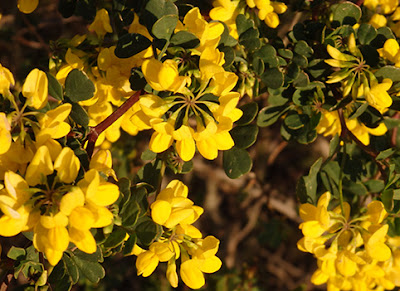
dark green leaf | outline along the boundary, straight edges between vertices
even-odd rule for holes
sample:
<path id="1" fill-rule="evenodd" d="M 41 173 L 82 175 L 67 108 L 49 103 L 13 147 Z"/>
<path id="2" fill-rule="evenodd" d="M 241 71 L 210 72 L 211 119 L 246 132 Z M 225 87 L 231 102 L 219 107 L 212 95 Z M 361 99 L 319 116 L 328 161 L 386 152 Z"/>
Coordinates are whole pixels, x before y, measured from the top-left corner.
<path id="1" fill-rule="evenodd" d="M 97 252 L 93 254 L 87 254 L 76 250 L 71 257 L 72 260 L 78 268 L 80 276 L 86 277 L 90 282 L 95 283 L 99 282 L 105 276 L 105 272 L 102 266 L 97 261 L 98 256 Z"/>
<path id="2" fill-rule="evenodd" d="M 360 7 L 348 1 L 335 5 L 332 6 L 333 18 L 332 16 L 333 21 L 337 21 L 340 25 L 346 24 L 353 25 L 357 23 L 361 17 L 361 11 Z"/>
<path id="3" fill-rule="evenodd" d="M 138 218 L 140 213 L 140 209 L 139 204 L 135 201 L 129 201 L 129 202 L 125 204 L 122 210 L 121 209 L 122 225 L 125 227 L 133 227 L 137 221 Z"/>
<path id="4" fill-rule="evenodd" d="M 293 52 L 291 50 L 287 49 L 278 49 L 278 54 L 282 57 L 288 59 L 292 59 L 293 55 Z"/>
<path id="5" fill-rule="evenodd" d="M 177 15 L 178 17 L 178 9 L 174 3 L 172 1 L 168 0 L 149 0 L 147 3 L 141 16 L 141 22 L 143 22 L 147 27 L 150 32 L 154 23 L 159 19 L 166 15 Z"/>
<path id="6" fill-rule="evenodd" d="M 148 246 L 159 237 L 162 233 L 162 227 L 154 222 L 152 219 L 147 216 L 145 216 L 139 220 L 137 224 L 135 230 L 139 244 L 144 247 Z"/>
<path id="7" fill-rule="evenodd" d="M 297 78 L 293 81 L 293 86 L 296 88 L 303 88 L 309 85 L 310 82 L 309 77 L 304 71 L 302 71 L 298 74 Z"/>
<path id="8" fill-rule="evenodd" d="M 297 42 L 294 49 L 294 52 L 307 58 L 311 57 L 314 52 L 312 48 L 303 40 L 302 40 L 298 42 Z"/>
<path id="9" fill-rule="evenodd" d="M 256 118 L 258 111 L 258 104 L 255 102 L 250 102 L 252 103 L 247 103 L 239 108 L 243 113 L 242 117 L 237 121 L 235 122 L 237 125 L 241 125 L 241 126 L 249 124 Z"/>
<path id="10" fill-rule="evenodd" d="M 88 127 L 89 121 L 89 117 L 85 109 L 77 103 L 73 102 L 71 103 L 72 107 L 71 111 L 70 116 L 76 123 L 84 127 Z"/>
<path id="11" fill-rule="evenodd" d="M 65 82 L 65 93 L 69 98 L 72 102 L 77 102 L 89 99 L 93 97 L 95 90 L 94 84 L 88 77 L 85 73 L 77 69 L 73 69 L 67 76 Z"/>
<path id="12" fill-rule="evenodd" d="M 48 80 L 48 94 L 58 100 L 62 101 L 63 99 L 63 90 L 61 85 L 54 76 L 49 73 L 46 73 Z"/>
<path id="13" fill-rule="evenodd" d="M 258 117 L 257 118 L 257 125 L 261 127 L 265 127 L 270 125 L 274 123 L 285 113 L 289 110 L 288 106 L 283 105 L 281 106 L 272 106 L 263 108 L 259 113 Z"/>
<path id="14" fill-rule="evenodd" d="M 304 69 L 305 68 L 308 66 L 308 61 L 306 57 L 305 56 L 296 54 L 293 58 L 293 62 L 297 64 L 299 67 Z"/>
<path id="15" fill-rule="evenodd" d="M 247 151 L 245 150 L 234 147 L 229 150 L 223 152 L 223 165 L 225 172 L 230 179 L 235 179 L 247 173 L 251 170 L 252 166 L 252 160 Z"/>
<path id="16" fill-rule="evenodd" d="M 245 149 L 253 145 L 257 138 L 258 132 L 258 126 L 254 125 L 247 125 L 245 126 L 238 126 L 232 129 L 230 132 L 235 144 L 235 147 L 243 149 Z"/>
<path id="17" fill-rule="evenodd" d="M 144 151 L 141 156 L 141 159 L 145 161 L 149 161 L 153 160 L 157 157 L 157 153 L 152 152 L 150 149 L 148 149 Z"/>
<path id="18" fill-rule="evenodd" d="M 123 254 L 126 255 L 131 255 L 133 249 L 137 241 L 137 238 L 135 234 L 131 234 L 129 237 L 129 238 L 124 244 Z"/>
<path id="19" fill-rule="evenodd" d="M 369 180 L 364 183 L 370 193 L 381 193 L 384 188 L 384 182 L 381 180 Z"/>
<path id="20" fill-rule="evenodd" d="M 306 176 L 301 177 L 301 178 L 298 183 L 296 189 L 296 191 L 301 203 L 305 203 L 310 202 L 315 205 L 317 201 L 316 193 L 317 189 L 317 175 L 320 170 L 322 163 L 322 158 L 319 158 L 311 167 L 308 175 Z"/>
<path id="21" fill-rule="evenodd" d="M 254 21 L 251 19 L 245 18 L 247 17 L 243 14 L 238 14 L 236 21 L 237 31 L 239 36 L 247 30 L 255 27 Z"/>
<path id="22" fill-rule="evenodd" d="M 399 82 L 400 80 L 400 68 L 394 67 L 396 66 L 387 66 L 380 68 L 375 74 L 375 76 L 378 78 L 384 79 L 385 78 L 389 78 L 394 82 Z"/>
<path id="23" fill-rule="evenodd" d="M 53 290 L 62 291 L 67 291 L 71 290 L 73 283 L 74 285 L 72 278 L 68 272 L 64 259 L 67 256 L 64 254 L 62 260 L 55 266 L 50 275 L 48 279 L 48 281 L 52 287 Z"/>
<path id="24" fill-rule="evenodd" d="M 104 247 L 107 248 L 114 248 L 119 245 L 123 242 L 126 236 L 126 231 L 123 229 L 117 226 L 114 226 L 113 230 L 107 238 L 105 242 L 104 243 Z"/>
<path id="25" fill-rule="evenodd" d="M 282 72 L 277 68 L 272 68 L 265 70 L 261 77 L 262 80 L 266 86 L 273 89 L 277 89 L 283 86 L 284 80 L 284 76 Z"/>
<path id="26" fill-rule="evenodd" d="M 119 58 L 128 58 L 133 56 L 148 48 L 152 43 L 148 38 L 140 34 L 133 33 L 131 34 L 126 34 L 119 38 L 115 51 L 115 55 Z"/>
<path id="27" fill-rule="evenodd" d="M 338 151 L 338 147 L 339 145 L 340 139 L 338 134 L 334 134 L 336 135 L 331 139 L 329 146 L 329 157 L 331 157 Z"/>
<path id="28" fill-rule="evenodd" d="M 385 210 L 389 212 L 393 209 L 393 205 L 394 191 L 393 189 L 387 189 L 382 192 L 381 197 L 382 203 L 384 204 L 385 208 Z"/>
<path id="29" fill-rule="evenodd" d="M 308 120 L 308 116 L 303 114 L 294 113 L 292 112 L 291 114 L 290 112 L 284 120 L 284 123 L 288 128 L 292 130 L 296 130 L 301 128 L 305 126 L 305 121 Z"/>
<path id="30" fill-rule="evenodd" d="M 66 270 L 67 272 L 70 276 L 73 284 L 75 284 L 78 282 L 79 278 L 79 271 L 77 267 L 68 255 L 64 254 L 62 260 L 64 261 Z"/>
<path id="31" fill-rule="evenodd" d="M 377 35 L 377 30 L 371 25 L 366 23 L 362 23 L 358 29 L 357 32 L 357 38 L 361 45 L 369 44 Z"/>
<path id="32" fill-rule="evenodd" d="M 152 32 L 155 37 L 159 39 L 163 39 L 168 40 L 170 39 L 173 33 L 178 22 L 178 16 L 176 15 L 164 15 L 164 16 L 157 20 L 154 24 L 152 28 Z"/>
<path id="33" fill-rule="evenodd" d="M 192 33 L 188 31 L 179 31 L 171 37 L 170 41 L 173 45 L 182 47 L 186 49 L 190 49 L 195 48 L 200 44 L 200 40 Z"/>

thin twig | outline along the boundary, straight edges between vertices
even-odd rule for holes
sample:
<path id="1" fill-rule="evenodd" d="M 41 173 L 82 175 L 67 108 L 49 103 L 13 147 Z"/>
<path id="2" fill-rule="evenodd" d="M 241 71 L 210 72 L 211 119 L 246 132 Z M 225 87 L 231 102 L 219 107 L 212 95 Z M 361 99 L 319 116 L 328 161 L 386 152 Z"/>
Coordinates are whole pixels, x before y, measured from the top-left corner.
<path id="1" fill-rule="evenodd" d="M 87 138 L 88 144 L 86 149 L 88 154 L 89 158 L 92 156 L 95 146 L 95 144 L 100 134 L 104 131 L 123 115 L 125 113 L 138 101 L 141 94 L 141 89 L 135 93 L 116 110 L 113 113 L 100 123 L 91 129 L 89 134 Z"/>

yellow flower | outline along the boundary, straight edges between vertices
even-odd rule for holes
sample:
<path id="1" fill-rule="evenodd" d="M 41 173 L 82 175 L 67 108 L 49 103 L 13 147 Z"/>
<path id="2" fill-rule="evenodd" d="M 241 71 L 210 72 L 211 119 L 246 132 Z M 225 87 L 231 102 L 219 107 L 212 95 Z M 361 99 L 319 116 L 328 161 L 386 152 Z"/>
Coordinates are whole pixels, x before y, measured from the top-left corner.
<path id="1" fill-rule="evenodd" d="M 109 15 L 107 10 L 103 8 L 104 9 L 97 10 L 95 18 L 93 22 L 89 27 L 89 31 L 94 32 L 98 35 L 99 38 L 103 38 L 106 33 L 110 33 L 112 32 L 112 28 L 110 24 L 110 20 Z"/>
<path id="2" fill-rule="evenodd" d="M 193 206 L 193 202 L 189 199 L 187 197 L 188 190 L 186 185 L 177 180 L 174 180 L 169 183 L 165 189 L 161 191 L 157 197 L 156 201 L 153 202 L 150 207 L 153 221 L 168 228 L 173 228 L 181 223 L 192 224 L 199 217 L 202 212 L 202 208 L 196 207 Z"/>
<path id="3" fill-rule="evenodd" d="M 378 7 L 376 6 L 380 6 L 382 14 L 389 14 L 395 11 L 395 10 L 399 3 L 398 4 L 398 0 L 365 0 L 363 4 L 366 7 L 371 10 L 374 10 Z"/>
<path id="4" fill-rule="evenodd" d="M 34 231 L 33 243 L 36 249 L 42 252 L 44 252 L 50 264 L 54 266 L 61 260 L 63 253 L 67 248 L 70 241 L 68 231 L 66 227 L 68 224 L 68 219 L 63 213 L 59 212 L 54 215 L 49 215 L 41 216 L 39 223 L 36 224 Z"/>
<path id="5" fill-rule="evenodd" d="M 8 69 L 4 67 L 0 64 L 0 94 L 4 96 L 7 96 L 9 92 L 10 86 L 11 86 L 15 85 L 15 81 L 13 76 L 9 69 Z"/>
<path id="6" fill-rule="evenodd" d="M 395 64 L 396 67 L 400 67 L 400 52 L 399 48 L 400 48 L 398 43 L 397 40 L 393 39 L 389 39 L 385 41 L 383 48 L 379 49 L 378 50 L 378 51 L 382 57 L 387 59 Z"/>
<path id="7" fill-rule="evenodd" d="M 22 12 L 26 14 L 30 14 L 31 13 L 37 8 L 39 1 L 40 0 L 18 0 L 18 9 Z"/>
<path id="8" fill-rule="evenodd" d="M 27 229 L 30 208 L 25 203 L 30 199 L 31 195 L 28 190 L 29 186 L 23 178 L 14 172 L 7 171 L 4 176 L 4 182 L 5 188 L 0 190 L 0 210 L 4 213 L 0 218 L 0 235 L 5 236 L 13 236 Z"/>
<path id="9" fill-rule="evenodd" d="M 41 146 L 37 151 L 34 156 L 26 171 L 26 175 L 25 176 L 26 180 L 30 186 L 34 186 L 40 184 L 45 184 L 47 181 L 46 176 L 52 174 L 54 169 L 49 150 L 46 146 Z"/>
<path id="10" fill-rule="evenodd" d="M 27 98 L 28 105 L 33 107 L 36 109 L 40 109 L 44 107 L 47 103 L 48 95 L 48 80 L 45 72 L 38 69 L 33 69 L 28 75 L 22 87 L 22 92 L 23 96 Z"/>
<path id="11" fill-rule="evenodd" d="M 57 175 L 63 183 L 72 183 L 76 178 L 78 174 L 80 167 L 80 161 L 75 155 L 72 149 L 68 147 L 64 147 L 58 156 L 54 163 L 54 168 L 57 172 Z"/>
<path id="12" fill-rule="evenodd" d="M 102 179 L 99 174 L 94 168 L 85 173 L 84 178 L 78 182 L 78 186 L 81 188 L 85 195 L 86 207 L 93 213 L 94 217 L 94 222 L 92 227 L 103 227 L 111 224 L 113 217 L 112 213 L 105 207 L 112 204 L 118 199 L 119 195 L 119 189 L 117 185 L 107 182 Z"/>
<path id="13" fill-rule="evenodd" d="M 36 140 L 39 146 L 40 145 L 44 144 L 47 140 L 52 139 L 57 139 L 66 136 L 69 132 L 71 128 L 69 124 L 63 121 L 68 117 L 70 113 L 72 108 L 71 104 L 66 103 L 55 108 L 49 111 L 42 115 L 37 119 L 39 119 L 40 129 L 35 131 Z"/>
<path id="14" fill-rule="evenodd" d="M 392 104 L 392 99 L 388 93 L 386 92 L 391 88 L 392 84 L 392 80 L 390 79 L 385 79 L 380 83 L 373 84 L 371 88 L 366 87 L 364 90 L 365 98 L 370 105 L 374 107 L 382 113 L 388 109 Z"/>
<path id="15" fill-rule="evenodd" d="M 385 16 L 380 14 L 374 14 L 371 18 L 369 22 L 369 24 L 370 24 L 377 29 L 381 27 L 385 27 L 387 23 L 387 20 Z"/>
<path id="16" fill-rule="evenodd" d="M 193 255 L 191 259 L 182 262 L 180 270 L 180 274 L 183 281 L 187 286 L 193 289 L 198 289 L 202 287 L 205 283 L 205 279 L 203 273 L 213 273 L 219 270 L 222 265 L 221 260 L 217 257 L 215 255 L 218 250 L 219 244 L 219 240 L 212 236 L 209 236 L 204 239 L 199 240 L 197 243 L 198 247 Z"/>
<path id="17" fill-rule="evenodd" d="M 11 127 L 5 114 L 6 113 L 0 112 L 0 155 L 6 153 L 9 149 L 11 145 L 12 141 L 12 137 L 10 131 L 11 131 Z"/>
<path id="18" fill-rule="evenodd" d="M 177 63 L 173 60 L 169 59 L 161 62 L 153 58 L 144 61 L 142 65 L 142 69 L 144 76 L 149 84 L 154 90 L 161 91 L 166 91 L 179 92 L 183 93 L 187 83 L 190 83 L 190 78 L 185 76 L 179 76 L 178 67 Z"/>
<path id="19" fill-rule="evenodd" d="M 330 226 L 330 216 L 327 209 L 330 199 L 331 195 L 329 192 L 325 192 L 318 200 L 317 207 L 311 204 L 307 203 L 300 206 L 299 212 L 300 216 L 305 222 L 301 223 L 299 227 L 302 231 L 305 237 L 309 237 L 314 238 L 321 236 Z"/>
<path id="20" fill-rule="evenodd" d="M 236 0 L 230 1 L 232 0 L 217 0 L 213 2 L 214 8 L 210 11 L 210 15 L 211 19 L 216 20 L 222 21 L 228 26 L 230 31 L 230 35 L 236 39 L 238 39 L 238 35 L 237 31 L 236 22 L 237 15 L 242 12 L 243 9 L 239 9 L 239 5 L 240 1 Z"/>

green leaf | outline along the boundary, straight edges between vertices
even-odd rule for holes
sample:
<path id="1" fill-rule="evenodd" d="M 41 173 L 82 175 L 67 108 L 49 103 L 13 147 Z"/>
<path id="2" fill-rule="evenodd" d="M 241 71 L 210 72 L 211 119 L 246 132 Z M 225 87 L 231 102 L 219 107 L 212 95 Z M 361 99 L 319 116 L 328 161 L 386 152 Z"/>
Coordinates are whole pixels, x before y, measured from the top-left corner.
<path id="1" fill-rule="evenodd" d="M 77 103 L 73 102 L 71 103 L 72 107 L 71 111 L 70 116 L 76 123 L 84 127 L 88 127 L 89 122 L 89 118 L 88 114 L 84 108 Z"/>
<path id="2" fill-rule="evenodd" d="M 263 108 L 259 113 L 258 117 L 257 118 L 257 125 L 261 127 L 265 127 L 270 125 L 274 123 L 285 113 L 289 110 L 289 107 L 285 105 L 280 105 L 282 106 L 271 106 Z"/>
<path id="3" fill-rule="evenodd" d="M 243 113 L 242 117 L 234 123 L 241 126 L 249 124 L 256 118 L 258 111 L 258 104 L 255 102 L 250 102 L 252 103 L 247 103 L 239 108 Z"/>
<path id="4" fill-rule="evenodd" d="M 243 149 L 245 149 L 249 147 L 254 144 L 257 138 L 258 132 L 258 126 L 254 125 L 248 125 L 244 126 L 238 126 L 232 129 L 230 132 L 235 144 L 235 147 Z"/>
<path id="5" fill-rule="evenodd" d="M 200 40 L 192 33 L 188 31 L 179 31 L 171 37 L 170 41 L 172 45 L 178 46 L 182 47 L 186 49 L 191 49 L 195 48 L 200 44 Z"/>
<path id="6" fill-rule="evenodd" d="M 357 38 L 360 43 L 360 44 L 364 45 L 368 44 L 373 40 L 374 40 L 377 35 L 377 30 L 371 25 L 366 23 L 362 23 L 358 29 L 357 32 Z"/>
<path id="7" fill-rule="evenodd" d="M 254 21 L 251 19 L 245 18 L 247 17 L 243 14 L 238 14 L 237 18 L 236 16 L 236 21 L 237 31 L 239 36 L 248 30 L 254 28 L 255 26 Z"/>
<path id="8" fill-rule="evenodd" d="M 125 227 L 130 227 L 134 226 L 137 221 L 138 218 L 140 213 L 140 209 L 139 204 L 135 201 L 129 201 L 129 203 L 126 203 L 122 209 L 121 212 L 120 216 L 122 217 L 122 225 Z"/>
<path id="9" fill-rule="evenodd" d="M 387 66 L 380 68 L 375 74 L 375 76 L 378 78 L 384 79 L 385 78 L 389 78 L 394 82 L 399 82 L 400 80 L 400 68 L 394 67 L 396 66 Z"/>
<path id="10" fill-rule="evenodd" d="M 69 275 L 71 279 L 73 284 L 75 284 L 78 282 L 79 278 L 79 271 L 77 267 L 71 259 L 67 254 L 64 254 L 62 260 L 64 261 L 66 270 Z"/>
<path id="11" fill-rule="evenodd" d="M 123 255 L 131 255 L 133 249 L 137 241 L 137 238 L 135 234 L 131 234 L 128 239 L 124 244 Z"/>
<path id="12" fill-rule="evenodd" d="M 228 177 L 232 179 L 235 179 L 247 173 L 251 170 L 252 166 L 252 160 L 247 151 L 236 147 L 234 147 L 229 150 L 223 152 L 223 167 Z"/>
<path id="13" fill-rule="evenodd" d="M 157 153 L 152 152 L 150 149 L 148 149 L 144 151 L 141 155 L 141 159 L 145 161 L 149 161 L 153 160 L 157 157 Z"/>
<path id="14" fill-rule="evenodd" d="M 317 175 L 319 172 L 321 168 L 322 164 L 322 158 L 319 158 L 311 167 L 308 175 L 306 176 L 301 177 L 296 187 L 296 192 L 299 198 L 301 203 L 305 203 L 310 202 L 314 204 L 316 204 L 317 200 L 316 193 L 318 184 L 317 183 Z"/>
<path id="15" fill-rule="evenodd" d="M 154 24 L 152 28 L 152 32 L 155 37 L 159 39 L 163 39 L 168 40 L 170 39 L 175 29 L 178 22 L 178 16 L 176 15 L 164 15 L 164 16 L 157 20 Z"/>
<path id="16" fill-rule="evenodd" d="M 333 11 L 332 19 L 337 22 L 341 25 L 347 24 L 349 25 L 353 25 L 357 23 L 360 19 L 362 14 L 361 9 L 360 7 L 350 2 L 347 1 L 342 3 L 335 5 L 332 6 L 332 13 Z"/>
<path id="17" fill-rule="evenodd" d="M 121 244 L 124 240 L 126 236 L 126 231 L 123 229 L 115 225 L 112 231 L 103 244 L 104 248 L 114 248 Z"/>
<path id="18" fill-rule="evenodd" d="M 278 54 L 282 57 L 288 59 L 292 59 L 293 57 L 293 52 L 291 50 L 287 49 L 278 49 Z"/>
<path id="19" fill-rule="evenodd" d="M 126 34 L 119 38 L 115 51 L 115 55 L 119 58 L 128 58 L 133 56 L 148 48 L 152 43 L 148 38 L 140 34 L 134 33 L 130 34 Z"/>
<path id="20" fill-rule="evenodd" d="M 293 80 L 297 78 L 300 72 L 300 68 L 297 64 L 293 63 L 292 63 L 288 66 L 287 70 L 287 74 L 286 72 L 285 77 L 286 78 L 288 82 Z"/>
<path id="21" fill-rule="evenodd" d="M 265 65 L 262 59 L 258 57 L 254 57 L 256 58 L 253 58 L 253 62 L 252 63 L 254 71 L 257 75 L 261 75 L 264 71 L 265 69 Z"/>
<path id="22" fill-rule="evenodd" d="M 135 231 L 138 240 L 138 244 L 144 247 L 148 246 L 154 241 L 161 236 L 162 232 L 162 227 L 154 222 L 150 217 L 146 216 L 144 216 L 138 222 L 136 226 Z"/>
<path id="23" fill-rule="evenodd" d="M 233 63 L 235 59 L 236 56 L 235 51 L 232 47 L 228 46 L 223 46 L 223 45 L 218 47 L 219 51 L 224 53 L 224 56 L 225 62 L 223 65 L 224 68 L 226 69 L 230 67 Z"/>
<path id="24" fill-rule="evenodd" d="M 67 291 L 71 290 L 73 284 L 74 284 L 72 276 L 70 275 L 67 267 L 65 263 L 65 258 L 68 255 L 64 254 L 62 260 L 55 266 L 50 275 L 48 278 L 48 281 L 52 287 L 53 290 L 62 291 Z M 75 266 L 75 263 L 71 262 L 74 266 Z M 79 275 L 78 273 L 78 277 L 79 279 Z M 76 275 L 75 272 L 74 275 Z"/>
<path id="25" fill-rule="evenodd" d="M 293 58 L 293 62 L 297 64 L 300 68 L 307 68 L 308 64 L 308 61 L 306 57 L 302 55 L 296 54 Z"/>
<path id="26" fill-rule="evenodd" d="M 265 70 L 266 71 L 262 74 L 261 78 L 264 84 L 268 87 L 273 89 L 277 89 L 283 86 L 284 82 L 284 76 L 282 72 L 277 68 L 272 68 Z"/>
<path id="27" fill-rule="evenodd" d="M 379 193 L 383 191 L 384 187 L 385 186 L 383 181 L 381 180 L 369 180 L 364 183 L 370 193 Z"/>
<path id="28" fill-rule="evenodd" d="M 391 156 L 398 151 L 397 150 L 396 148 L 390 148 L 386 150 L 380 152 L 376 158 L 376 160 L 383 160 Z"/>
<path id="29" fill-rule="evenodd" d="M 290 129 L 292 130 L 296 130 L 304 127 L 305 126 L 305 122 L 309 119 L 307 115 L 303 114 L 299 114 L 296 112 L 290 112 L 284 120 L 284 124 Z"/>
<path id="30" fill-rule="evenodd" d="M 15 261 L 24 259 L 26 255 L 26 252 L 24 248 L 14 247 L 16 246 L 11 246 L 11 247 L 7 254 L 7 257 Z"/>
<path id="31" fill-rule="evenodd" d="M 298 75 L 296 79 L 293 82 L 293 86 L 296 88 L 302 88 L 306 87 L 310 84 L 310 80 L 308 74 L 307 74 L 303 71 L 301 71 Z"/>
<path id="32" fill-rule="evenodd" d="M 83 101 L 92 98 L 94 94 L 95 90 L 94 84 L 88 77 L 85 73 L 77 69 L 73 69 L 67 76 L 65 82 L 65 93 L 71 101 L 76 102 Z"/>
<path id="33" fill-rule="evenodd" d="M 102 261 L 102 257 L 101 252 L 98 247 L 98 250 L 93 254 L 87 254 L 79 250 L 75 250 L 71 255 L 72 260 L 78 268 L 80 276 L 86 277 L 90 282 L 95 283 L 99 282 L 105 275 L 105 271 L 102 266 L 97 262 Z"/>
<path id="34" fill-rule="evenodd" d="M 340 135 L 336 134 L 335 135 L 331 140 L 329 146 L 329 157 L 331 157 L 337 152 L 340 140 L 339 136 Z"/>
<path id="35" fill-rule="evenodd" d="M 294 48 L 294 52 L 300 55 L 302 55 L 307 58 L 310 58 L 314 52 L 312 48 L 303 40 L 302 40 L 298 42 L 297 42 Z"/>
<path id="36" fill-rule="evenodd" d="M 393 205 L 394 191 L 393 189 L 387 189 L 382 192 L 381 197 L 382 203 L 384 204 L 385 210 L 389 212 L 393 209 Z"/>
<path id="37" fill-rule="evenodd" d="M 62 101 L 63 99 L 63 90 L 61 85 L 55 77 L 49 73 L 46 73 L 48 80 L 48 94 L 58 100 Z"/>

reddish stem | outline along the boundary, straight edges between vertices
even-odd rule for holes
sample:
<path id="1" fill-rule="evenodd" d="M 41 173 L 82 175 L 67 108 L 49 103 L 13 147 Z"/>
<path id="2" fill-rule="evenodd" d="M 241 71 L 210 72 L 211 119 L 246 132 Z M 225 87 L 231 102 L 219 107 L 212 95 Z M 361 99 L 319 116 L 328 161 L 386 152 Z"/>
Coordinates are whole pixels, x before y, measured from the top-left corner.
<path id="1" fill-rule="evenodd" d="M 364 0 L 359 0 L 355 3 L 357 6 L 361 6 L 364 2 Z"/>
<path id="2" fill-rule="evenodd" d="M 100 123 L 94 127 L 90 129 L 90 132 L 87 138 L 88 144 L 86 150 L 90 159 L 92 155 L 95 147 L 95 144 L 100 134 L 110 126 L 117 120 L 125 113 L 138 101 L 141 94 L 141 89 L 135 93 L 124 103 L 108 117 Z"/>

